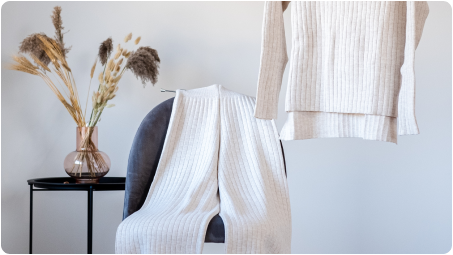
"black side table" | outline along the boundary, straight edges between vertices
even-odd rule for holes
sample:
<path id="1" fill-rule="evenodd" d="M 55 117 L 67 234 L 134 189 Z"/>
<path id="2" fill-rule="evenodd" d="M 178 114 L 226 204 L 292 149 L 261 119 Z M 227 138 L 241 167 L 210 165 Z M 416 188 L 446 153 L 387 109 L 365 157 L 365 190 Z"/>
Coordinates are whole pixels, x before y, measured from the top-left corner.
<path id="1" fill-rule="evenodd" d="M 76 184 L 74 179 L 67 177 L 55 177 L 51 178 L 43 178 L 26 180 L 30 186 L 30 221 L 29 244 L 29 253 L 32 254 L 32 238 L 33 216 L 33 191 L 87 191 L 88 197 L 88 244 L 87 253 L 92 255 L 92 234 L 93 212 L 93 191 L 102 191 L 125 190 L 125 177 L 103 177 L 98 184 Z M 66 184 L 63 182 L 70 182 Z"/>

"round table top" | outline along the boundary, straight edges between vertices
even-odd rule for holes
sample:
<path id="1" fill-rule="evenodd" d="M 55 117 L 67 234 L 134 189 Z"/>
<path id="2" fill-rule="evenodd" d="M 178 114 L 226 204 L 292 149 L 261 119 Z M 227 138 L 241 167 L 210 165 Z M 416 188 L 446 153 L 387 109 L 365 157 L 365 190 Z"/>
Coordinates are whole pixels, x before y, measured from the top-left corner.
<path id="1" fill-rule="evenodd" d="M 87 190 L 91 187 L 95 190 L 125 190 L 125 183 L 126 177 L 103 177 L 99 179 L 99 183 L 95 184 L 85 183 L 76 184 L 74 179 L 70 177 L 49 177 L 47 178 L 39 178 L 27 180 L 29 185 L 33 185 L 37 188 L 63 190 L 61 189 L 74 190 Z M 65 184 L 64 182 L 70 182 Z"/>

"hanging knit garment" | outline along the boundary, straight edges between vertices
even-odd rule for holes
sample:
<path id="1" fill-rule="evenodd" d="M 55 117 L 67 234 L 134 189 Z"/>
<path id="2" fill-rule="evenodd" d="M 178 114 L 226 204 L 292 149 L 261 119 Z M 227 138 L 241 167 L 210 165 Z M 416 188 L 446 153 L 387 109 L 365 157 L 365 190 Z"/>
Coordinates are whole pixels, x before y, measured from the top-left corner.
<path id="1" fill-rule="evenodd" d="M 293 1 L 291 5 L 292 47 L 290 58 L 289 80 L 286 94 L 285 109 L 288 113 L 288 117 L 279 137 L 284 140 L 306 139 L 322 137 L 355 137 L 397 143 L 397 135 L 419 134 L 415 114 L 415 76 L 414 69 L 415 51 L 419 43 L 429 10 L 427 2 L 371 1 Z M 262 119 L 276 119 L 282 78 L 288 59 L 287 55 L 282 6 L 282 2 L 265 2 L 262 48 L 255 117 Z"/>
<path id="2" fill-rule="evenodd" d="M 207 226 L 212 217 L 220 212 L 225 226 L 225 245 L 227 253 L 290 253 L 291 235 L 291 222 L 289 198 L 283 158 L 277 131 L 274 121 L 256 119 L 253 115 L 255 98 L 232 92 L 218 85 L 213 85 L 208 87 L 186 91 L 178 90 L 174 101 L 168 130 L 156 174 L 145 202 L 141 209 L 124 220 L 118 228 L 115 247 L 116 253 L 202 253 Z"/>

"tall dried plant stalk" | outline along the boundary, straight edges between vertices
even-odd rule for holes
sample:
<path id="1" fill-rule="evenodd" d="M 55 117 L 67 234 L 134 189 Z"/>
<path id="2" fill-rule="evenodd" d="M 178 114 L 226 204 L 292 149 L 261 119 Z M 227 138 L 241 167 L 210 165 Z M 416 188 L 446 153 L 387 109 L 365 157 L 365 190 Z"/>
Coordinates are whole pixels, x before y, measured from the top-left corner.
<path id="1" fill-rule="evenodd" d="M 88 104 L 89 94 L 89 93 L 91 86 L 92 79 L 95 71 L 98 58 L 97 56 L 95 60 L 95 61 L 92 67 L 90 75 L 90 79 L 88 91 L 87 96 L 85 108 L 85 110 L 83 115 L 83 119 L 87 119 L 85 118 L 86 116 L 86 112 Z"/>
<path id="2" fill-rule="evenodd" d="M 41 45 L 42 49 L 48 57 L 54 68 L 50 68 L 44 63 L 34 54 L 30 54 L 37 66 L 33 65 L 27 58 L 21 55 L 13 56 L 13 60 L 17 63 L 11 64 L 8 68 L 10 69 L 24 72 L 41 77 L 48 86 L 61 102 L 70 114 L 78 126 L 85 126 L 86 124 L 82 112 L 75 82 L 71 71 L 58 43 L 54 40 L 44 35 L 36 34 L 37 38 L 41 41 Z M 58 88 L 53 80 L 49 77 L 48 73 L 54 73 L 62 82 L 69 92 L 67 100 Z"/>
<path id="3" fill-rule="evenodd" d="M 61 17 L 61 13 L 62 9 L 60 6 L 55 6 L 53 12 L 51 16 L 53 25 L 54 25 L 55 29 L 55 39 L 59 46 L 61 51 L 64 58 L 66 58 L 66 54 L 70 51 L 71 47 L 65 48 L 64 38 L 64 34 L 63 31 L 64 27 L 62 26 L 63 22 Z"/>

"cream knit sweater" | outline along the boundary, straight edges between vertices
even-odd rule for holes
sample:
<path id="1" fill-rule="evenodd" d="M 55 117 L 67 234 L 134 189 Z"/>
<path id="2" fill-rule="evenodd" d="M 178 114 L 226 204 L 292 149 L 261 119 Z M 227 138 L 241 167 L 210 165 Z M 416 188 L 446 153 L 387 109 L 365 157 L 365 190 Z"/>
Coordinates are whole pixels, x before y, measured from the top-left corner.
<path id="1" fill-rule="evenodd" d="M 255 98 L 230 91 L 219 85 L 213 85 L 208 87 L 184 91 L 177 90 L 169 125 L 157 171 L 144 204 L 141 209 L 128 217 L 119 225 L 116 236 L 115 253 L 202 253 L 207 226 L 212 217 L 219 213 L 225 225 L 225 253 L 291 253 L 291 216 L 289 196 L 283 156 L 277 131 L 274 121 L 257 119 L 253 115 Z"/>
<path id="2" fill-rule="evenodd" d="M 281 132 L 280 138 L 284 140 L 306 139 L 321 137 L 360 137 L 367 139 L 392 142 L 396 143 L 397 135 L 418 134 L 419 132 L 415 116 L 415 81 L 414 64 L 415 50 L 418 45 L 429 10 L 427 2 L 353 1 L 326 2 L 322 1 L 294 1 L 291 8 L 292 42 L 291 61 L 285 109 L 288 113 L 288 118 Z M 259 76 L 255 117 L 263 119 L 277 119 L 278 101 L 283 74 L 288 59 L 287 55 L 282 8 L 281 2 L 266 2 L 265 7 L 260 71 Z"/>

